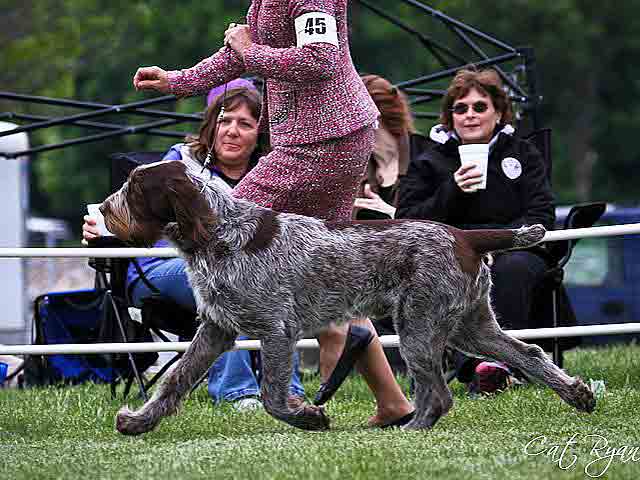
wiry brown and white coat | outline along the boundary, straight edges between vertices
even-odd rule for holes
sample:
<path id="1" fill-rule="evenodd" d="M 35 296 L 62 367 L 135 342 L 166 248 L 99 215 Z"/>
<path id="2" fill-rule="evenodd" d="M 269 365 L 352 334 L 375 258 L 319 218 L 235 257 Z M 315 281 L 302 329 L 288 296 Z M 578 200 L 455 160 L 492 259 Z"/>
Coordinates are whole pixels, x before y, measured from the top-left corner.
<path id="1" fill-rule="evenodd" d="M 153 429 L 163 416 L 175 413 L 182 397 L 217 357 L 231 347 L 239 332 L 262 340 L 264 378 L 262 392 L 265 409 L 275 417 L 297 427 L 307 429 L 327 429 L 330 423 L 321 408 L 305 405 L 294 410 L 286 404 L 295 342 L 305 334 L 314 334 L 334 321 L 341 322 L 357 317 L 391 315 L 400 339 L 400 350 L 416 383 L 415 417 L 405 428 L 429 428 L 452 407 L 452 397 L 442 373 L 443 350 L 448 345 L 472 355 L 487 356 L 502 361 L 553 388 L 566 402 L 581 410 L 592 411 L 596 405 L 592 392 L 579 378 L 572 378 L 552 363 L 539 347 L 526 344 L 506 335 L 496 322 L 489 302 L 490 274 L 485 259 L 488 251 L 527 247 L 541 241 L 546 230 L 539 225 L 513 230 L 487 230 L 465 231 L 437 223 L 410 220 L 353 224 L 329 224 L 317 219 L 291 214 L 281 214 L 235 198 L 210 183 L 201 194 L 202 181 L 190 176 L 181 162 L 167 161 L 136 168 L 122 188 L 107 199 L 101 207 L 108 228 L 122 240 L 151 246 L 163 233 L 174 243 L 187 263 L 202 325 L 188 350 L 147 404 L 134 413 L 123 407 L 117 417 L 117 428 L 124 434 L 138 434 Z"/>

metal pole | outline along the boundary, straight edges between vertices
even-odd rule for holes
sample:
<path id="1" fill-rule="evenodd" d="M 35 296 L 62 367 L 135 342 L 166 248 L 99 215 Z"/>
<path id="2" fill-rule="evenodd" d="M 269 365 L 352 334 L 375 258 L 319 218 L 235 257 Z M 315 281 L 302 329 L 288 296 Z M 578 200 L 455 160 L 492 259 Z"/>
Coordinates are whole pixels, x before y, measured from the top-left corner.
<path id="1" fill-rule="evenodd" d="M 406 3 L 424 11 L 431 15 L 431 16 L 440 20 L 447 24 L 451 24 L 456 26 L 483 39 L 497 47 L 501 48 L 509 52 L 515 52 L 515 48 L 488 35 L 478 30 L 450 17 L 415 0 L 401 0 Z"/>
<path id="2" fill-rule="evenodd" d="M 100 122 L 86 121 L 76 121 L 71 123 L 71 125 L 80 127 L 93 128 L 104 130 L 119 130 L 123 128 L 128 128 L 126 125 Z M 35 121 L 48 121 L 56 117 L 49 117 L 38 115 L 24 114 L 18 113 L 7 112 L 0 114 L 0 118 Z M 185 132 L 161 130 L 152 129 L 145 133 L 161 136 L 175 138 L 184 138 L 186 134 Z M 181 123 L 182 120 L 176 120 L 173 122 L 176 124 Z"/>
<path id="3" fill-rule="evenodd" d="M 542 97 L 540 95 L 538 90 L 537 73 L 537 65 L 535 55 L 533 48 L 527 47 L 523 47 L 518 50 L 524 58 L 525 64 L 526 80 L 527 80 L 529 95 L 529 102 L 525 107 L 532 117 L 533 130 L 536 131 L 541 127 L 541 113 L 540 115 Z"/>
<path id="4" fill-rule="evenodd" d="M 48 97 L 11 93 L 13 92 L 0 91 L 0 98 L 4 98 L 10 100 L 22 101 L 31 103 L 46 104 L 60 106 L 73 107 L 97 110 L 113 107 L 113 105 L 91 102 L 83 102 L 74 100 L 62 99 L 57 99 Z M 199 115 L 170 112 L 161 110 L 145 109 L 137 109 L 127 113 L 135 115 L 142 115 L 154 117 L 169 118 L 180 120 L 199 122 L 203 119 Z M 176 96 L 170 96 L 156 97 L 153 103 L 159 103 L 173 101 L 177 100 Z"/>
<path id="5" fill-rule="evenodd" d="M 451 25 L 446 25 L 452 29 L 454 33 L 458 35 L 472 50 L 485 59 L 489 58 L 487 54 L 467 35 L 458 27 Z M 500 67 L 496 65 L 494 67 L 503 81 L 512 89 L 516 91 L 520 96 L 526 96 L 526 93 L 521 89 L 519 85 L 512 81 Z"/>
<path id="6" fill-rule="evenodd" d="M 0 136 L 12 135 L 22 132 L 27 132 L 41 128 L 45 128 L 57 125 L 69 123 L 79 120 L 96 117 L 112 113 L 119 113 L 137 109 L 143 106 L 162 102 L 166 101 L 167 97 L 156 97 L 158 98 L 149 99 L 132 103 L 119 105 L 115 105 L 89 112 L 82 113 L 41 122 L 37 122 L 32 124 L 7 131 L 0 132 Z"/>
<path id="7" fill-rule="evenodd" d="M 18 152 L 7 154 L 0 151 L 0 156 L 8 159 L 17 158 L 21 156 L 44 152 L 62 148 L 69 146 L 83 144 L 125 135 L 142 133 L 148 130 L 166 125 L 174 124 L 177 121 L 168 119 L 166 120 L 160 120 L 137 126 L 125 127 L 115 131 L 87 136 L 54 144 L 45 145 Z"/>
<path id="8" fill-rule="evenodd" d="M 471 66 L 478 68 L 486 67 L 511 60 L 520 56 L 520 54 L 516 52 L 517 53 L 509 53 L 470 64 L 462 65 L 456 67 L 413 79 L 396 84 L 396 87 L 404 89 L 405 88 L 440 79 L 455 75 L 457 71 L 463 68 Z"/>
<path id="9" fill-rule="evenodd" d="M 443 67 L 447 68 L 451 65 L 437 51 L 441 51 L 459 62 L 466 63 L 466 59 L 459 55 L 449 48 L 429 38 L 420 32 L 402 22 L 396 17 L 389 14 L 377 7 L 363 0 L 357 0 L 360 4 L 374 12 L 379 16 L 418 38 L 421 43 L 433 54 Z"/>

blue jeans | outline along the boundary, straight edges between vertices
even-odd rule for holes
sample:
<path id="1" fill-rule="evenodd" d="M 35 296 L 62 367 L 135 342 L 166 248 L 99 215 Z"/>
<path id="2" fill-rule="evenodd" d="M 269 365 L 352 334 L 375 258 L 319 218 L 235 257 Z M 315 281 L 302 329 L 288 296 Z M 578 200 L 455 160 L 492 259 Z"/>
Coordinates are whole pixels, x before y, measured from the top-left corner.
<path id="1" fill-rule="evenodd" d="M 227 401 L 233 401 L 243 397 L 259 395 L 260 390 L 256 376 L 253 369 L 249 350 L 226 352 L 215 361 L 210 371 L 208 383 L 208 390 L 214 402 Z M 195 312 L 196 306 L 191 287 L 186 274 L 184 260 L 180 258 L 171 258 L 158 265 L 146 274 L 146 278 L 158 289 L 161 295 L 175 302 L 185 308 Z M 130 289 L 130 294 L 133 304 L 139 308 L 142 304 L 142 299 L 151 295 L 151 291 L 141 280 L 137 280 Z M 304 396 L 304 389 L 299 377 L 299 357 L 297 351 L 294 358 L 294 369 L 291 380 L 290 393 L 297 396 Z"/>

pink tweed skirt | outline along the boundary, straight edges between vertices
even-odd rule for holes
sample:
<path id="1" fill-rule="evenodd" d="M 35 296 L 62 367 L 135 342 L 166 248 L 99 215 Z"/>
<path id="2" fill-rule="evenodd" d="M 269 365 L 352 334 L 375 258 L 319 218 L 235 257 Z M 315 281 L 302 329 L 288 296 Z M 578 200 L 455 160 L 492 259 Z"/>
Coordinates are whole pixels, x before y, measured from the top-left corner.
<path id="1" fill-rule="evenodd" d="M 251 170 L 234 189 L 233 195 L 279 212 L 292 213 L 315 217 L 325 220 L 344 221 L 350 220 L 357 188 L 363 175 L 374 145 L 374 127 L 365 127 L 345 137 L 310 144 L 276 147 Z"/>

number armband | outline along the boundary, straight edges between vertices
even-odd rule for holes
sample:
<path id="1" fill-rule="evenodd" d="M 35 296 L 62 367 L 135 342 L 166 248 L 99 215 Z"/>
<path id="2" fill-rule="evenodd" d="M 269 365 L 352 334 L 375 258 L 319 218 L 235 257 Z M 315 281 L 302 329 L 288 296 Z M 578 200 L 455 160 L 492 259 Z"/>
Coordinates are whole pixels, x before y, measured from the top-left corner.
<path id="1" fill-rule="evenodd" d="M 332 16 L 322 12 L 311 12 L 301 15 L 295 19 L 295 26 L 297 42 L 297 47 L 302 47 L 309 44 L 316 43 L 328 43 L 339 47 L 338 41 L 336 20 Z"/>

